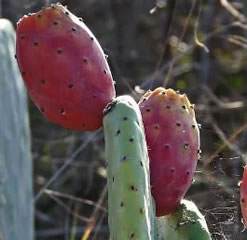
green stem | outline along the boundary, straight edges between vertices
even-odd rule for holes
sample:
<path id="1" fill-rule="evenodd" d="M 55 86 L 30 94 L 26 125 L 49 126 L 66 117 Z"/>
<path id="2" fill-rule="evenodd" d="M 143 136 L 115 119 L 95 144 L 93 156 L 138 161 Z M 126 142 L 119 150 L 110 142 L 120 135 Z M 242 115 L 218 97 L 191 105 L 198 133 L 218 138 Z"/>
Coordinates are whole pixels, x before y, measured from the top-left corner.
<path id="1" fill-rule="evenodd" d="M 149 240 L 154 239 L 154 223 L 155 219 L 150 190 L 149 171 L 149 165 L 147 149 L 142 119 L 139 108 L 135 101 L 130 96 L 121 96 L 116 99 L 106 107 L 105 114 L 103 122 L 106 148 L 106 158 L 108 162 L 108 197 L 109 219 L 110 232 L 112 240 L 125 240 L 130 239 Z"/>

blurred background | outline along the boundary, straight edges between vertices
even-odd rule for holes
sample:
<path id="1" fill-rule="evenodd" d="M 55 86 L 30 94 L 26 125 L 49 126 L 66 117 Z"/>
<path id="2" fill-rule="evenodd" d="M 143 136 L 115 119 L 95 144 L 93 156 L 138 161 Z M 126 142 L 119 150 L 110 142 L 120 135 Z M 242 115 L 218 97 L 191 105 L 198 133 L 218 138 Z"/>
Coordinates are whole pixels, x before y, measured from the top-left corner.
<path id="1" fill-rule="evenodd" d="M 137 101 L 146 90 L 161 86 L 175 89 L 187 94 L 196 107 L 197 119 L 201 126 L 202 157 L 199 162 L 194 182 L 186 196 L 197 204 L 205 216 L 214 240 L 232 239 L 247 239 L 247 234 L 241 221 L 238 184 L 242 176 L 243 168 L 247 161 L 246 155 L 247 145 L 247 25 L 247 1 L 243 0 L 127 0 L 62 0 L 62 4 L 67 5 L 71 12 L 82 18 L 98 39 L 107 55 L 109 55 L 108 61 L 115 81 L 118 95 L 131 94 Z M 99 130 L 95 132 L 79 132 L 67 130 L 57 126 L 46 120 L 29 99 L 29 108 L 32 139 L 32 151 L 35 206 L 35 240 L 45 240 L 108 239 L 106 176 L 103 131 Z M 3 18 L 9 18 L 16 27 L 16 21 L 25 14 L 36 11 L 55 1 L 27 0 L 0 0 L 0 13 Z"/>

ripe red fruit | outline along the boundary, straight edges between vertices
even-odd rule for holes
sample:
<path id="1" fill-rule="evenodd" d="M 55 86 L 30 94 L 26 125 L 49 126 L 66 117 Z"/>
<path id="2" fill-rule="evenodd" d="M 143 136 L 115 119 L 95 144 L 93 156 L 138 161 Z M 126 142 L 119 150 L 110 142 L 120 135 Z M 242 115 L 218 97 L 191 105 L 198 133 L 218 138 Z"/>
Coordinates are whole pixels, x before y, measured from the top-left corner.
<path id="1" fill-rule="evenodd" d="M 243 222 L 246 229 L 247 225 L 247 166 L 245 166 L 244 169 L 242 180 L 239 185 L 240 185 L 240 203 L 241 209 L 243 220 Z"/>
<path id="2" fill-rule="evenodd" d="M 196 121 L 193 107 L 190 103 L 186 95 L 181 95 L 170 89 L 159 88 L 154 91 L 150 91 L 145 94 L 140 101 L 139 105 L 142 113 L 149 152 L 151 177 L 151 188 L 153 197 L 156 203 L 156 216 L 163 216 L 172 213 L 179 205 L 186 192 L 191 184 L 200 151 L 199 129 Z"/>
<path id="3" fill-rule="evenodd" d="M 111 101 L 115 96 L 115 92 L 114 85 L 109 67 L 105 58 L 103 51 L 96 38 L 83 22 L 60 4 L 55 4 L 36 13 L 25 16 L 17 23 L 17 31 L 16 55 L 20 70 L 31 98 L 48 119 L 64 127 L 79 130 L 94 130 L 102 127 L 103 110 L 107 103 Z"/>

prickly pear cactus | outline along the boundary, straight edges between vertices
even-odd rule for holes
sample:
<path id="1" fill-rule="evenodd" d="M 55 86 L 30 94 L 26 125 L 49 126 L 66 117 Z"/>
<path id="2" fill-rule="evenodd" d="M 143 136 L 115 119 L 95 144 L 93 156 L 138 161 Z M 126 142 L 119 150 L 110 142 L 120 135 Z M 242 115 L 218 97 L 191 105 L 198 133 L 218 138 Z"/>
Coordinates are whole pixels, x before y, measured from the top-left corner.
<path id="1" fill-rule="evenodd" d="M 245 166 L 244 169 L 243 176 L 241 181 L 239 185 L 240 185 L 240 201 L 241 211 L 243 219 L 243 223 L 246 229 L 247 225 L 247 166 Z"/>
<path id="2" fill-rule="evenodd" d="M 26 91 L 14 57 L 15 51 L 15 32 L 11 22 L 5 19 L 0 19 L 0 116 L 0 204 L 0 240 L 7 240 L 17 239 L 22 240 L 33 240 L 34 236 L 33 215 L 32 180 L 32 164 L 30 142 L 30 135 Z"/>
<path id="3" fill-rule="evenodd" d="M 111 240 L 124 240 L 129 239 L 148 240 L 153 239 L 154 231 L 154 211 L 150 192 L 149 171 L 149 166 L 147 150 L 141 114 L 138 106 L 132 98 L 128 96 L 122 96 L 117 98 L 107 106 L 104 112 L 104 117 L 103 121 L 106 149 L 106 156 L 108 163 L 108 197 L 109 221 Z"/>
<path id="4" fill-rule="evenodd" d="M 192 201 L 182 200 L 181 205 L 177 209 L 177 210 L 170 215 L 157 218 L 157 225 L 159 233 L 159 239 L 162 240 L 201 240 L 211 240 L 211 238 L 207 225 L 206 221 L 204 217 L 196 206 Z"/>
<path id="5" fill-rule="evenodd" d="M 49 7 L 47 7 L 38 12 L 23 17 L 17 24 L 17 32 L 16 55 L 20 70 L 31 98 L 43 114 L 52 121 L 66 128 L 78 130 L 94 130 L 102 126 L 103 110 L 106 105 L 111 99 L 115 97 L 115 91 L 111 73 L 104 53 L 96 38 L 93 34 L 83 22 L 82 19 L 75 16 L 67 9 L 60 4 L 54 4 Z"/>
<path id="6" fill-rule="evenodd" d="M 172 213 L 179 205 L 186 192 L 191 184 L 192 180 L 199 156 L 200 150 L 200 146 L 199 131 L 195 116 L 193 106 L 185 95 L 180 95 L 171 89 L 157 88 L 156 90 L 147 92 L 141 99 L 139 104 L 143 119 L 149 153 L 151 177 L 151 186 L 152 192 L 156 205 L 156 216 L 163 216 Z"/>

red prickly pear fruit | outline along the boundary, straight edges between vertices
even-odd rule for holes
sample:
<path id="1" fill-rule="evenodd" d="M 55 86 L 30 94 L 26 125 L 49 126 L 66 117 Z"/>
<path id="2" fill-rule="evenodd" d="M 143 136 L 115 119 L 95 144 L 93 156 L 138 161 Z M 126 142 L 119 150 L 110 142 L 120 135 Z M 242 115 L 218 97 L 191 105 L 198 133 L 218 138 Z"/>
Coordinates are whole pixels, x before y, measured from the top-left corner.
<path id="1" fill-rule="evenodd" d="M 200 153 L 200 146 L 199 129 L 195 117 L 194 106 L 191 104 L 186 95 L 181 95 L 170 89 L 165 89 L 160 87 L 153 91 L 148 91 L 142 98 L 139 103 L 143 119 L 145 130 L 147 143 L 149 151 L 151 178 L 150 176 L 152 194 L 156 204 L 156 216 L 163 216 L 172 213 L 179 205 L 181 200 L 191 184 Z"/>
<path id="2" fill-rule="evenodd" d="M 50 7 L 47 7 L 36 13 L 25 16 L 17 23 L 17 31 L 16 54 L 19 67 L 25 83 L 32 100 L 48 119 L 66 128 L 77 130 L 94 130 L 100 128 L 102 125 L 104 107 L 115 97 L 115 91 L 114 84 L 110 70 L 103 51 L 95 36 L 82 21 L 60 4 L 55 4 Z"/>
<path id="3" fill-rule="evenodd" d="M 246 229 L 247 225 L 247 166 L 245 166 L 244 169 L 243 176 L 241 181 L 239 185 L 240 185 L 240 205 L 243 219 L 243 223 Z"/>

